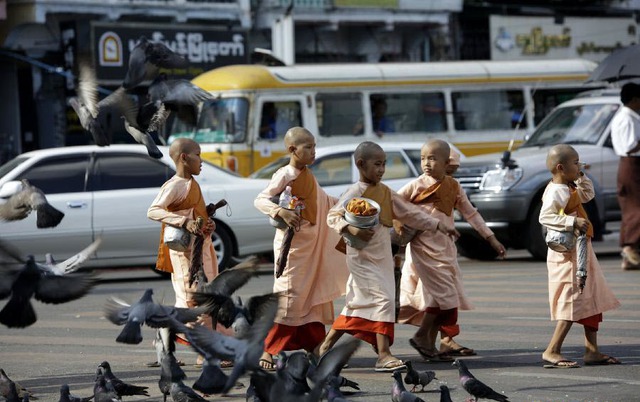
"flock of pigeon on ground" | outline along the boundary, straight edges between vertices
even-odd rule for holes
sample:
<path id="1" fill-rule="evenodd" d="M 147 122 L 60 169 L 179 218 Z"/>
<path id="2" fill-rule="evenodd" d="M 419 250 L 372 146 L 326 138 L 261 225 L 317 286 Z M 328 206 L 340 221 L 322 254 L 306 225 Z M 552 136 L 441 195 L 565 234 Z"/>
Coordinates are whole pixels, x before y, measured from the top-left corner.
<path id="1" fill-rule="evenodd" d="M 123 328 L 115 341 L 127 344 L 139 344 L 142 340 L 142 326 L 169 329 L 172 334 L 184 334 L 193 349 L 205 359 L 199 378 L 189 387 L 184 382 L 186 376 L 175 357 L 172 344 L 167 344 L 158 331 L 154 342 L 161 369 L 158 386 L 164 400 L 169 396 L 176 402 L 207 401 L 201 395 L 226 394 L 237 385 L 240 377 L 248 373 L 250 378 L 246 399 L 252 402 L 313 402 L 325 399 L 331 402 L 347 401 L 341 386 L 359 390 L 358 384 L 343 377 L 340 373 L 361 342 L 353 338 L 339 344 L 318 359 L 304 352 L 281 353 L 276 360 L 275 374 L 266 371 L 258 364 L 264 348 L 264 340 L 273 323 L 278 305 L 278 293 L 252 297 L 245 303 L 232 295 L 257 273 L 257 259 L 251 258 L 220 274 L 208 284 L 203 272 L 201 258 L 193 258 L 190 274 L 197 285 L 194 297 L 199 306 L 191 309 L 163 305 L 153 302 L 153 289 L 146 290 L 138 302 L 130 305 L 115 298 L 108 298 L 105 305 L 105 317 Z M 95 74 L 87 64 L 81 63 L 77 98 L 70 101 L 84 128 L 91 133 L 97 145 L 105 146 L 110 144 L 109 133 L 103 123 L 105 111 L 116 109 L 123 116 L 127 130 L 136 140 L 147 147 L 150 156 L 158 158 L 162 156 L 150 135 L 160 127 L 171 111 L 177 112 L 178 118 L 194 119 L 195 107 L 211 96 L 186 80 L 167 80 L 158 68 L 185 67 L 186 60 L 174 53 L 163 44 L 150 42 L 142 37 L 132 52 L 123 86 L 99 102 Z M 0 313 L 0 323 L 10 328 L 26 328 L 38 320 L 30 298 L 46 303 L 58 304 L 78 299 L 89 293 L 97 281 L 92 273 L 77 270 L 100 247 L 100 238 L 78 254 L 58 264 L 49 255 L 45 263 L 37 263 L 32 256 L 24 257 L 0 239 L 0 299 L 10 298 Z M 65 215 L 49 205 L 41 191 L 23 180 L 22 189 L 0 206 L 0 220 L 21 220 L 36 210 L 38 228 L 56 227 Z M 108 362 L 103 361 L 96 370 L 93 396 L 83 397 L 71 396 L 68 384 L 62 384 L 59 402 L 86 402 L 93 399 L 97 402 L 121 401 L 123 396 L 138 395 L 149 396 L 148 387 L 127 384 L 114 375 Z M 418 402 L 424 400 L 413 393 L 418 385 L 422 390 L 436 378 L 434 371 L 417 372 L 408 361 L 404 383 L 414 386 L 411 391 L 405 389 L 400 371 L 393 372 L 392 402 Z M 462 386 L 472 397 L 506 401 L 508 397 L 494 391 L 471 375 L 463 360 L 456 360 Z M 38 399 L 14 381 L 0 368 L 0 395 L 10 402 Z M 151 79 L 149 102 L 139 110 L 125 91 Z M 234 336 L 228 336 L 196 324 L 204 314 L 209 314 L 214 322 L 233 330 Z M 440 401 L 451 401 L 449 387 L 440 385 Z M 229 374 L 221 370 L 221 360 L 233 360 L 233 368 Z"/>

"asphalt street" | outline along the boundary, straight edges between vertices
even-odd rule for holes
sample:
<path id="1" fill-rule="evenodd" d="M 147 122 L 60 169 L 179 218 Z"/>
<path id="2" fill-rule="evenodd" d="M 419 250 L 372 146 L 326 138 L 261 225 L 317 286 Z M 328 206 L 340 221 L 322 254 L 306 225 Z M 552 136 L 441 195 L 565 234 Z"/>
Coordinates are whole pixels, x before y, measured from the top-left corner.
<path id="1" fill-rule="evenodd" d="M 598 341 L 603 352 L 619 358 L 624 364 L 616 366 L 584 366 L 578 369 L 543 369 L 540 356 L 553 331 L 554 323 L 549 320 L 545 262 L 534 261 L 524 252 L 512 252 L 505 261 L 483 262 L 461 259 L 460 263 L 467 292 L 475 306 L 475 310 L 460 312 L 461 333 L 457 342 L 477 350 L 478 356 L 465 358 L 472 373 L 497 391 L 508 395 L 511 401 L 640 401 L 640 271 L 622 271 L 614 234 L 595 246 L 605 275 L 623 307 L 605 315 Z M 104 319 L 102 310 L 106 297 L 116 296 L 129 301 L 136 301 L 148 287 L 154 289 L 156 301 L 173 304 L 173 293 L 168 279 L 160 277 L 148 269 L 100 270 L 100 283 L 88 296 L 68 304 L 50 305 L 34 302 L 39 319 L 33 326 L 23 329 L 0 328 L 0 365 L 11 378 L 31 390 L 41 401 L 57 401 L 60 384 L 69 383 L 72 393 L 82 396 L 91 395 L 96 365 L 105 360 L 109 361 L 115 374 L 127 382 L 149 386 L 150 397 L 125 398 L 130 401 L 162 401 L 157 384 L 159 369 L 146 367 L 145 363 L 155 360 L 155 352 L 151 344 L 155 330 L 145 327 L 143 331 L 144 341 L 138 345 L 120 345 L 114 341 L 121 329 Z M 395 342 L 391 350 L 400 358 L 413 361 L 416 369 L 435 370 L 438 378 L 420 396 L 427 401 L 439 401 L 438 385 L 445 384 L 451 388 L 453 401 L 464 401 L 469 397 L 459 384 L 457 370 L 448 363 L 425 363 L 409 346 L 408 341 L 415 328 L 396 324 Z M 361 384 L 362 391 L 347 397 L 354 401 L 389 401 L 392 382 L 390 374 L 373 372 L 375 356 L 369 345 L 363 344 L 342 375 Z M 564 350 L 566 356 L 581 362 L 583 347 L 583 327 L 575 325 L 567 338 Z M 242 296 L 267 293 L 273 281 L 266 264 L 263 272 L 238 293 Z M 178 346 L 177 357 L 186 362 L 187 384 L 191 385 L 200 372 L 193 365 L 197 356 L 185 346 Z M 208 400 L 244 401 L 245 388 L 234 390 L 228 397 L 212 396 Z M 344 303 L 339 299 L 336 303 L 336 315 Z M 240 380 L 247 386 L 248 377 Z"/>

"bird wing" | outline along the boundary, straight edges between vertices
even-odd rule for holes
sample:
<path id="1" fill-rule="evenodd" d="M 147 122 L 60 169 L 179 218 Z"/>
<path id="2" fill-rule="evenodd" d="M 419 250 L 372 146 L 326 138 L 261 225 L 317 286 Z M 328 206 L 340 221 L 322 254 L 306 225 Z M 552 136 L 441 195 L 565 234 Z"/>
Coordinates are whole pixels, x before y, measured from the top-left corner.
<path id="1" fill-rule="evenodd" d="M 90 63 L 86 61 L 81 61 L 79 64 L 79 81 L 77 90 L 77 94 L 81 104 L 86 107 L 94 119 L 98 116 L 98 99 L 97 82 L 95 72 Z M 82 122 L 82 117 L 78 114 Z"/>
<path id="2" fill-rule="evenodd" d="M 123 87 L 129 89 L 134 87 L 144 81 L 146 73 L 146 69 L 145 65 L 147 56 L 145 51 L 149 43 L 145 37 L 141 37 L 131 52 L 128 63 L 128 68 L 123 83 Z"/>
<path id="3" fill-rule="evenodd" d="M 262 316 L 265 310 L 269 304 L 275 301 L 277 303 L 279 297 L 279 293 L 270 293 L 264 295 L 254 296 L 249 299 L 246 304 L 246 310 L 248 313 L 248 320 L 251 325 L 257 318 Z"/>
<path id="4" fill-rule="evenodd" d="M 162 99 L 161 99 L 163 103 L 168 103 L 182 105 L 197 105 L 205 100 L 212 99 L 212 95 L 202 89 L 189 81 L 182 79 L 170 80 L 165 81 L 165 85 L 167 85 L 167 90 Z"/>
<path id="5" fill-rule="evenodd" d="M 314 383 L 319 384 L 328 379 L 329 376 L 337 376 L 353 354 L 357 351 L 361 341 L 355 338 L 350 338 L 350 339 L 332 348 L 319 359 L 317 367 L 314 373 L 313 379 Z"/>
<path id="6" fill-rule="evenodd" d="M 179 55 L 162 43 L 158 42 L 154 42 L 150 44 L 146 54 L 146 61 L 160 68 L 187 68 L 190 62 L 185 58 Z"/>
<path id="7" fill-rule="evenodd" d="M 199 316 L 207 312 L 207 310 L 203 308 L 178 308 L 169 306 L 165 306 L 154 303 L 148 305 L 145 322 L 148 325 L 153 328 L 166 327 L 170 325 L 170 317 L 182 323 L 193 322 L 197 321 Z"/>
<path id="8" fill-rule="evenodd" d="M 237 353 L 247 348 L 247 343 L 244 341 L 220 334 L 219 332 L 213 331 L 203 326 L 197 326 L 187 330 L 189 341 L 200 349 L 205 351 L 207 355 L 219 358 L 220 359 L 234 359 Z"/>
<path id="9" fill-rule="evenodd" d="M 104 308 L 105 317 L 114 324 L 119 325 L 124 325 L 128 321 L 129 315 L 131 311 L 131 305 L 130 305 L 123 301 L 115 298 L 107 298 Z"/>
<path id="10" fill-rule="evenodd" d="M 258 266 L 256 257 L 252 257 L 234 267 L 235 268 L 228 269 L 219 274 L 214 280 L 202 286 L 199 293 L 206 293 L 226 296 L 230 296 L 238 289 L 246 284 L 257 272 Z"/>
<path id="11" fill-rule="evenodd" d="M 74 273 L 65 276 L 49 275 L 43 275 L 38 282 L 34 296 L 38 300 L 45 303 L 57 304 L 66 302 L 77 299 L 88 293 L 95 283 L 95 279 L 92 274 L 84 273 Z"/>
<path id="12" fill-rule="evenodd" d="M 56 274 L 61 275 L 72 273 L 78 270 L 86 260 L 88 260 L 97 250 L 101 244 L 102 238 L 98 236 L 95 241 L 85 248 L 78 253 L 60 263 L 54 265 L 53 269 Z"/>

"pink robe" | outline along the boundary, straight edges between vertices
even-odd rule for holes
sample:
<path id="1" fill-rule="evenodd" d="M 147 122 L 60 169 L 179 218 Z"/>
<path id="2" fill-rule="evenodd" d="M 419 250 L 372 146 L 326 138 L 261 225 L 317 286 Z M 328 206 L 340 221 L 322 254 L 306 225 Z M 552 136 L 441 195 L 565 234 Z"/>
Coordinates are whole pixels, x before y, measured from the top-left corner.
<path id="1" fill-rule="evenodd" d="M 551 320 L 557 320 L 576 321 L 617 308 L 620 304 L 608 285 L 595 255 L 589 238 L 587 242 L 588 246 L 588 262 L 586 286 L 580 295 L 576 274 L 577 267 L 576 260 L 577 252 L 575 248 L 570 253 L 561 253 L 548 249 L 547 260 L 549 297 Z M 546 227 L 561 231 L 569 231 L 574 229 L 574 223 L 577 215 L 577 211 L 569 215 L 559 215 L 560 210 L 566 208 L 570 195 L 570 191 L 567 185 L 550 182 L 545 189 L 542 199 L 542 206 L 539 217 L 539 222 Z M 576 181 L 578 194 L 582 203 L 587 202 L 595 196 L 592 182 L 586 175 Z"/>
<path id="2" fill-rule="evenodd" d="M 344 255 L 333 248 L 340 238 L 326 224 L 327 213 L 336 200 L 327 194 L 317 183 L 317 207 L 316 224 L 312 225 L 309 221 L 302 219 L 299 231 L 295 232 L 292 241 L 287 263 L 281 277 L 274 279 L 273 292 L 283 292 L 275 322 L 290 326 L 300 326 L 311 322 L 332 323 L 334 318 L 333 300 L 344 294 L 344 288 L 347 277 L 347 272 Z M 273 176 L 267 188 L 258 195 L 254 202 L 255 208 L 274 219 L 281 207 L 271 201 L 271 197 L 280 193 L 302 172 L 292 166 L 288 165 L 279 169 Z M 274 241 L 274 254 L 277 258 L 279 254 L 285 230 L 276 229 Z"/>
<path id="3" fill-rule="evenodd" d="M 159 193 L 150 206 L 147 215 L 150 219 L 162 222 L 169 225 L 181 227 L 188 219 L 195 219 L 194 209 L 192 208 L 171 212 L 167 210 L 170 205 L 177 201 L 185 198 L 189 192 L 191 180 L 173 176 L 161 188 Z M 169 249 L 169 253 L 173 271 L 171 278 L 176 297 L 176 307 L 191 307 L 187 304 L 193 300 L 188 292 L 195 291 L 195 283 L 192 287 L 188 286 L 188 276 L 191 257 L 191 249 L 181 252 Z M 218 273 L 217 257 L 210 236 L 205 241 L 203 247 L 203 265 L 205 274 L 210 282 Z"/>
<path id="4" fill-rule="evenodd" d="M 437 307 L 443 310 L 457 308 L 461 310 L 469 310 L 473 308 L 465 294 L 462 280 L 462 276 L 457 259 L 457 250 L 454 239 L 450 236 L 439 232 L 422 232 L 415 237 L 406 249 L 406 257 L 402 271 L 399 322 L 420 325 L 428 307 Z M 485 239 L 493 234 L 475 208 L 470 202 L 462 187 L 458 186 L 458 192 L 455 199 L 454 208 L 458 210 L 471 226 Z M 401 188 L 398 192 L 404 199 L 409 200 L 437 182 L 434 178 L 424 174 Z M 443 222 L 454 224 L 453 211 L 450 216 L 435 208 L 434 203 L 422 203 L 417 205 L 433 217 Z"/>
<path id="5" fill-rule="evenodd" d="M 374 228 L 375 234 L 366 247 L 360 250 L 347 246 L 347 264 L 350 274 L 347 282 L 346 305 L 340 314 L 349 317 L 358 317 L 373 321 L 395 323 L 395 287 L 393 258 L 391 250 L 390 228 L 378 223 Z M 438 220 L 432 218 L 391 190 L 392 196 L 394 218 L 402 222 L 409 223 L 417 229 L 432 232 L 436 231 Z M 326 222 L 339 234 L 348 224 L 344 219 L 345 210 L 343 206 L 345 201 L 354 197 L 360 197 L 368 187 L 368 183 L 358 182 L 347 189 L 338 202 L 329 212 Z"/>

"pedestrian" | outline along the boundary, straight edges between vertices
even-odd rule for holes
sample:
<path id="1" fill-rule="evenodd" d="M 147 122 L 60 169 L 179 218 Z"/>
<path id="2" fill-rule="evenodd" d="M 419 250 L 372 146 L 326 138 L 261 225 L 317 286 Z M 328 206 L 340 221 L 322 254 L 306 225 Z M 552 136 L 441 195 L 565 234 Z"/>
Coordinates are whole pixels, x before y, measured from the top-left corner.
<path id="1" fill-rule="evenodd" d="M 617 179 L 617 194 L 622 216 L 620 231 L 620 243 L 623 260 L 622 269 L 640 269 L 640 136 L 640 85 L 635 83 L 626 83 L 621 90 L 621 102 L 624 104 L 612 120 L 611 127 L 611 134 L 614 151 L 620 158 Z"/>
<path id="2" fill-rule="evenodd" d="M 387 372 L 405 368 L 404 362 L 392 355 L 390 348 L 394 340 L 395 302 L 394 265 L 392 255 L 390 230 L 393 218 L 405 223 L 409 222 L 417 229 L 433 232 L 438 231 L 450 234 L 457 233 L 451 224 L 439 221 L 404 199 L 380 182 L 385 171 L 386 154 L 379 145 L 372 142 L 362 142 L 355 150 L 354 157 L 361 179 L 345 191 L 338 202 L 329 212 L 327 219 L 329 226 L 339 233 L 354 236 L 367 243 L 362 249 L 346 246 L 347 265 L 350 273 L 347 283 L 346 304 L 320 348 L 319 353 L 323 354 L 332 347 L 344 333 L 348 333 L 371 344 L 378 355 L 374 369 L 378 371 Z M 365 197 L 378 203 L 380 207 L 378 221 L 373 227 L 364 229 L 350 224 L 345 220 L 345 203 L 355 197 Z"/>
<path id="3" fill-rule="evenodd" d="M 163 241 L 166 225 L 182 228 L 193 234 L 204 236 L 203 255 L 203 269 L 208 281 L 212 281 L 218 272 L 218 263 L 211 239 L 211 235 L 215 228 L 215 224 L 206 212 L 206 205 L 200 187 L 194 177 L 200 174 L 202 163 L 199 144 L 191 139 L 183 138 L 178 138 L 170 146 L 169 153 L 176 166 L 176 174 L 164 183 L 148 210 L 147 214 L 148 218 L 162 223 L 160 242 L 156 266 L 157 270 L 171 273 L 172 286 L 175 292 L 175 307 L 192 308 L 196 305 L 192 297 L 191 292 L 196 290 L 196 283 L 189 287 L 189 269 L 191 258 L 191 247 L 184 251 L 171 250 Z M 208 327 L 213 328 L 211 319 L 208 315 L 203 321 Z M 200 228 L 197 221 L 200 216 L 205 222 L 204 226 Z M 198 355 L 197 365 L 202 363 L 202 357 Z M 178 338 L 183 343 L 187 344 L 186 340 Z M 164 337 L 167 333 L 161 333 Z"/>
<path id="4" fill-rule="evenodd" d="M 315 160 L 315 137 L 304 127 L 293 127 L 286 132 L 284 140 L 286 149 L 290 156 L 290 163 L 276 171 L 267 187 L 256 198 L 254 204 L 256 208 L 273 219 L 282 219 L 286 225 L 297 229 L 292 238 L 287 260 L 281 276 L 274 278 L 273 292 L 280 292 L 279 306 L 274 325 L 266 337 L 263 355 L 259 363 L 263 369 L 274 370 L 273 357 L 282 351 L 302 349 L 312 353 L 325 337 L 325 324 L 332 324 L 334 317 L 333 300 L 344 293 L 347 271 L 344 256 L 334 248 L 340 237 L 328 228 L 326 221 L 327 213 L 336 201 L 334 197 L 327 195 L 317 182 L 309 167 Z M 287 188 L 291 187 L 291 192 L 304 206 L 300 213 L 281 207 L 272 199 Z M 279 256 L 282 250 L 285 230 L 277 229 L 274 240 L 274 256 Z"/>
<path id="5" fill-rule="evenodd" d="M 459 153 L 452 148 L 451 148 L 447 166 L 446 167 L 446 175 L 451 176 L 453 176 L 457 171 L 460 166 L 461 157 L 460 153 Z"/>
<path id="6" fill-rule="evenodd" d="M 473 349 L 459 345 L 454 339 L 460 332 L 458 321 L 458 310 L 468 310 L 473 308 L 465 295 L 454 238 L 440 233 L 423 232 L 416 235 L 408 247 L 402 273 L 399 322 L 419 326 L 418 330 L 409 342 L 424 359 L 432 361 L 453 361 L 452 356 L 467 356 L 476 354 Z M 470 202 L 464 190 L 457 181 L 447 174 L 451 152 L 449 144 L 442 140 L 434 139 L 426 142 L 421 149 L 421 164 L 424 174 L 402 187 L 398 192 L 404 199 L 417 205 L 436 220 L 454 225 L 454 209 L 458 210 L 466 220 L 492 247 L 500 258 L 506 257 L 506 250 L 486 224 L 476 209 Z M 441 333 L 440 349 L 436 349 L 437 332 Z"/>
<path id="7" fill-rule="evenodd" d="M 552 179 L 545 189 L 542 198 L 542 206 L 539 218 L 540 223 L 548 229 L 559 231 L 579 231 L 587 234 L 587 275 L 585 287 L 581 290 L 576 276 L 577 266 L 577 251 L 575 247 L 567 252 L 559 252 L 549 248 L 547 256 L 548 284 L 551 319 L 557 321 L 555 330 L 549 343 L 542 356 L 546 368 L 572 368 L 579 367 L 577 362 L 566 359 L 561 352 L 562 345 L 573 323 L 578 322 L 584 326 L 585 348 L 583 359 L 585 365 L 598 365 L 621 364 L 618 359 L 603 354 L 598 350 L 597 335 L 603 312 L 618 308 L 620 304 L 607 284 L 591 244 L 592 228 L 582 204 L 594 197 L 593 183 L 580 169 L 579 155 L 574 148 L 566 144 L 554 145 L 549 151 L 546 163 L 552 174 Z"/>

